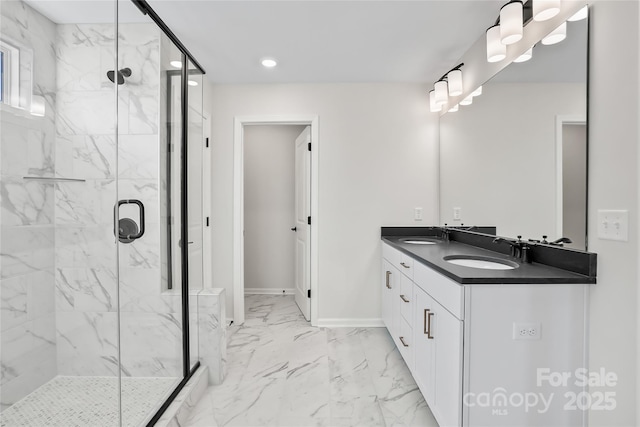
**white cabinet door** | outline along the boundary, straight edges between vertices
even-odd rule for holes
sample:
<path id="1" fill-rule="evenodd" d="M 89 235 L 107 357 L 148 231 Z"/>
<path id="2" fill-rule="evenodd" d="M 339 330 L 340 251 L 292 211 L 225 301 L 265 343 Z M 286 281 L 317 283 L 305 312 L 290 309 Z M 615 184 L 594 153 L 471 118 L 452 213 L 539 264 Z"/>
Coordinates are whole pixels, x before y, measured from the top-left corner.
<path id="1" fill-rule="evenodd" d="M 435 344 L 434 350 L 435 368 L 435 403 L 433 409 L 436 419 L 441 427 L 452 426 L 460 426 L 462 418 L 462 379 L 463 329 L 463 322 L 455 317 L 438 303 L 434 302 L 433 315 L 430 323 L 432 340 Z"/>
<path id="2" fill-rule="evenodd" d="M 397 275 L 394 268 L 389 261 L 383 259 L 382 268 L 382 279 L 381 298 L 382 318 L 385 325 L 390 332 L 393 330 L 393 294 Z"/>
<path id="3" fill-rule="evenodd" d="M 415 305 L 415 313 L 413 325 L 414 339 L 414 377 L 429 407 L 435 403 L 435 379 L 434 341 L 430 332 L 431 320 L 433 317 L 433 308 L 435 304 L 434 300 L 425 292 L 416 286 L 414 291 Z"/>

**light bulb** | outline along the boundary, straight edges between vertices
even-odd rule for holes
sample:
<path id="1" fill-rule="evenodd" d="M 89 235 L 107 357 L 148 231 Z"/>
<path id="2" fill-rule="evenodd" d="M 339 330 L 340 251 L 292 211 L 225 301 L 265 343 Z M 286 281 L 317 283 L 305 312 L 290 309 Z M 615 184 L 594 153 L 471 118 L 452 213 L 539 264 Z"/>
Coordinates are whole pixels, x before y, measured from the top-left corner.
<path id="1" fill-rule="evenodd" d="M 506 45 L 502 44 L 500 37 L 500 25 L 495 25 L 487 30 L 486 34 L 487 56 L 487 61 L 491 63 L 502 61 L 506 56 Z"/>
<path id="2" fill-rule="evenodd" d="M 531 59 L 532 57 L 532 51 L 533 47 L 532 47 L 529 49 L 513 61 L 516 63 L 520 63 L 525 62 Z"/>
<path id="3" fill-rule="evenodd" d="M 512 1 L 502 7 L 500 11 L 500 35 L 501 43 L 505 45 L 509 45 L 517 42 L 523 38 L 523 4 L 519 1 Z"/>
<path id="4" fill-rule="evenodd" d="M 462 71 L 459 69 L 450 71 L 447 75 L 448 87 L 448 92 L 450 96 L 457 96 L 462 94 L 463 90 Z"/>
<path id="5" fill-rule="evenodd" d="M 436 105 L 441 106 L 448 101 L 448 96 L 447 81 L 441 80 L 434 84 L 435 94 L 435 101 Z"/>
<path id="6" fill-rule="evenodd" d="M 471 93 L 470 95 L 463 99 L 460 103 L 460 105 L 467 106 L 472 104 L 473 100 L 473 96 Z"/>
<path id="7" fill-rule="evenodd" d="M 442 105 L 440 105 L 436 104 L 435 99 L 435 90 L 431 90 L 429 93 L 430 105 L 430 112 L 437 112 L 441 111 L 442 107 Z"/>
<path id="8" fill-rule="evenodd" d="M 533 19 L 536 21 L 545 21 L 550 19 L 557 15 L 560 11 L 561 0 L 533 0 Z"/>
<path id="9" fill-rule="evenodd" d="M 558 43 L 562 41 L 566 38 L 566 32 L 567 26 L 566 22 L 563 23 L 540 41 L 544 45 L 552 45 Z"/>
<path id="10" fill-rule="evenodd" d="M 182 63 L 181 61 L 173 60 L 175 61 L 170 61 L 170 65 L 175 68 L 182 68 Z"/>

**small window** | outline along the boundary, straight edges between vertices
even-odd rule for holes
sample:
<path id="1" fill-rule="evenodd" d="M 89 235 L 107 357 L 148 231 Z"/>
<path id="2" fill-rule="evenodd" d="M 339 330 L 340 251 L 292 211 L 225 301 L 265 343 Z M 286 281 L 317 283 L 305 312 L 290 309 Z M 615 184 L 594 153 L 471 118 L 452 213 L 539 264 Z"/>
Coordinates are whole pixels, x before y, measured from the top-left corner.
<path id="1" fill-rule="evenodd" d="M 17 46 L 2 39 L 0 40 L 1 74 L 1 99 L 2 103 L 16 107 L 21 107 L 20 102 L 20 50 Z"/>

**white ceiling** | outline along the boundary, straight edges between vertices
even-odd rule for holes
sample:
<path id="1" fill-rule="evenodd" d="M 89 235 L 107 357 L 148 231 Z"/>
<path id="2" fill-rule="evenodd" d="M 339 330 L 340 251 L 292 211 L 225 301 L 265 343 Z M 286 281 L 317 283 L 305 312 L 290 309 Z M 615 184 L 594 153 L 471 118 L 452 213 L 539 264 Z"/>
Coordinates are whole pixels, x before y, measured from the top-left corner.
<path id="1" fill-rule="evenodd" d="M 340 1 L 288 1 L 148 0 L 152 7 L 204 67 L 211 81 L 223 83 L 362 82 L 433 82 L 449 69 L 495 20 L 505 0 L 450 0 L 446 1 L 426 0 L 403 1 L 397 0 L 371 1 L 364 0 Z M 83 1 L 33 0 L 28 2 L 57 23 L 113 22 L 114 2 L 101 0 Z M 141 16 L 128 0 L 120 0 L 121 22 L 137 21 Z M 273 57 L 279 61 L 276 69 L 266 69 L 259 64 L 263 57 Z"/>

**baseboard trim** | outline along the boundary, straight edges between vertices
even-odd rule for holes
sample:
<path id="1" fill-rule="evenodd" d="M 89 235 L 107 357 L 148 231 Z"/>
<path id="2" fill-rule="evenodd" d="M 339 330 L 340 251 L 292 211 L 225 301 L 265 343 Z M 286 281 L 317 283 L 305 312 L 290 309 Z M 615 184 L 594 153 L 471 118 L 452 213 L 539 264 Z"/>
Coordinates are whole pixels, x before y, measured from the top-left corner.
<path id="1" fill-rule="evenodd" d="M 277 289 L 261 288 L 245 288 L 244 295 L 295 295 L 295 288 L 281 288 Z"/>
<path id="2" fill-rule="evenodd" d="M 326 318 L 324 319 L 318 319 L 318 327 L 338 328 L 341 327 L 356 327 L 360 328 L 373 327 L 385 327 L 383 320 L 381 318 L 363 319 L 337 318 Z"/>

